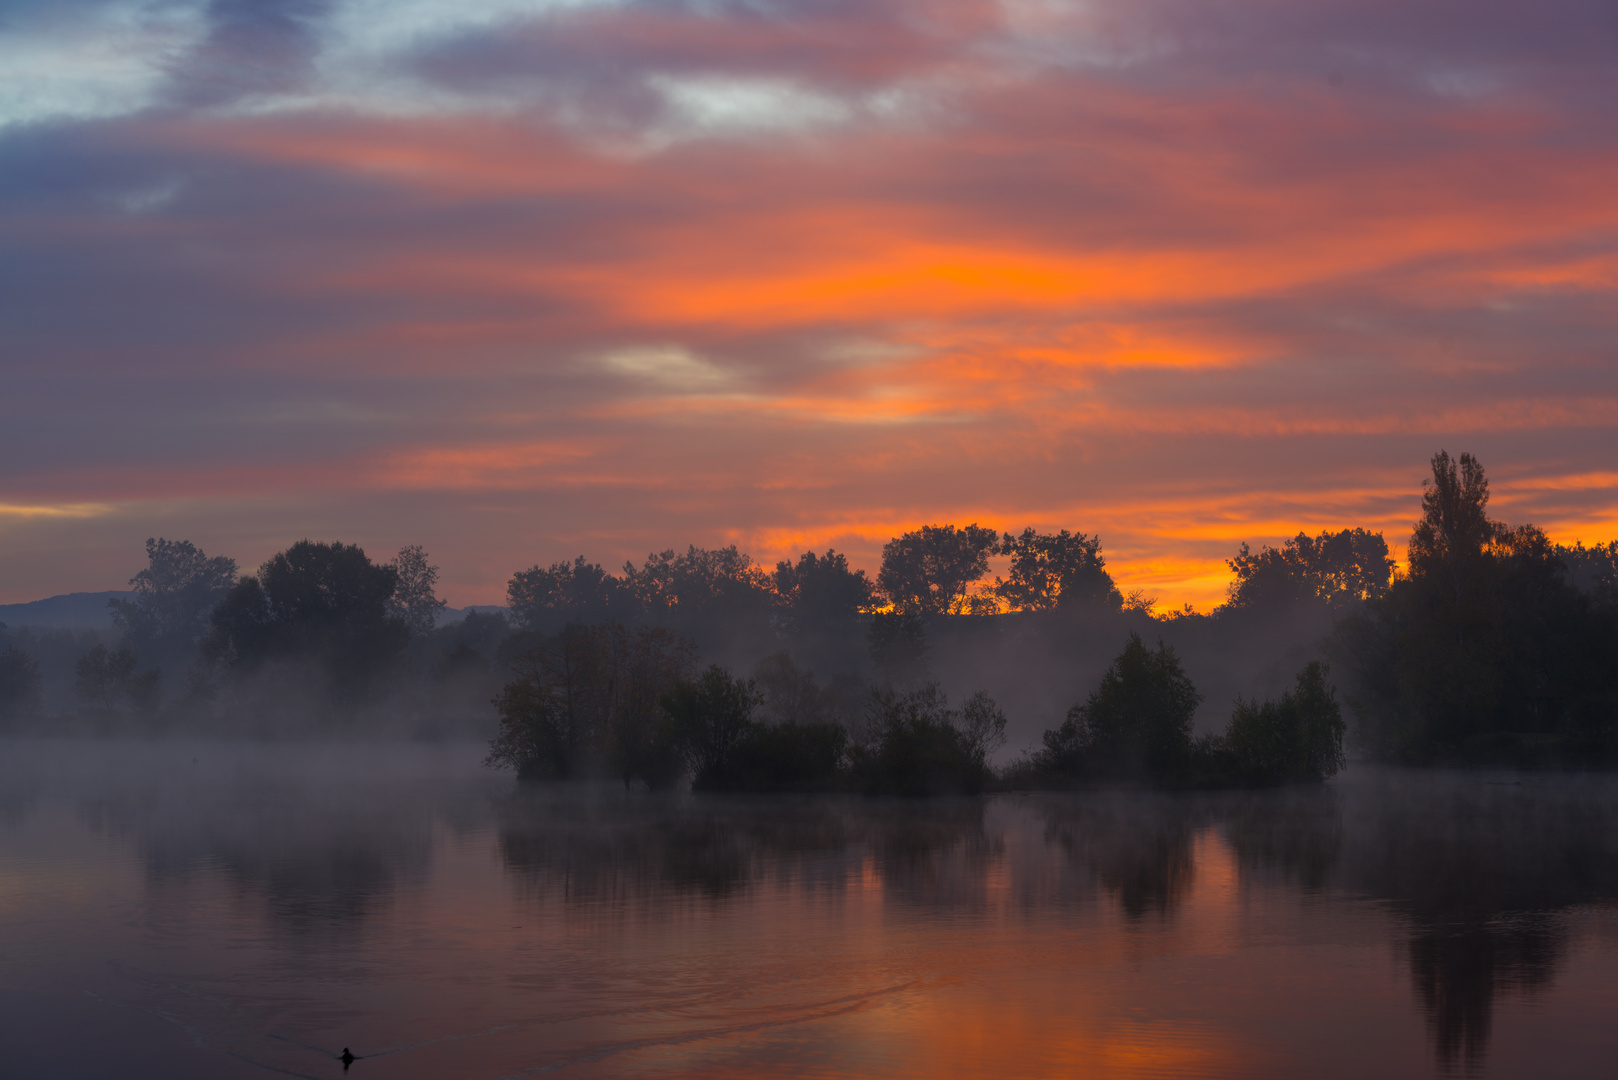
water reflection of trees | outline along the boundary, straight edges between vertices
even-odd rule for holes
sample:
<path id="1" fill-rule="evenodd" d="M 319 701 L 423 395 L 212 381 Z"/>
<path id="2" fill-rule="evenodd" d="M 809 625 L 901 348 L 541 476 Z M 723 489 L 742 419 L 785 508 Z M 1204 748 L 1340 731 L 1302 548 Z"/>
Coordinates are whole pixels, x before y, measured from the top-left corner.
<path id="1" fill-rule="evenodd" d="M 1550 985 L 1570 948 L 1567 908 L 1618 897 L 1618 792 L 1606 778 L 1547 775 L 1522 781 L 1495 781 L 1475 775 L 1395 774 L 1359 793 L 1348 811 L 1354 846 L 1345 855 L 1340 878 L 1347 887 L 1392 901 L 1409 919 L 1407 954 L 1413 980 L 1443 1064 L 1471 1068 L 1480 1064 L 1487 1048 L 1495 999 L 1506 994 L 1528 995 Z"/>
<path id="2" fill-rule="evenodd" d="M 210 774 L 201 769 L 121 778 L 76 799 L 79 820 L 91 830 L 128 841 L 139 854 L 156 903 L 180 902 L 188 883 L 216 874 L 229 884 L 233 896 L 258 902 L 281 931 L 301 936 L 349 933 L 370 914 L 387 903 L 402 884 L 424 880 L 430 867 L 434 823 L 454 823 L 458 810 L 430 787 L 390 782 L 352 783 L 297 771 Z"/>
<path id="3" fill-rule="evenodd" d="M 1126 920 L 1172 919 L 1194 885 L 1196 834 L 1212 825 L 1228 842 L 1243 882 L 1381 901 L 1398 915 L 1399 947 L 1441 1065 L 1469 1069 L 1480 1066 L 1486 1053 L 1496 999 L 1508 995 L 1531 995 L 1550 986 L 1571 948 L 1568 908 L 1618 897 L 1618 785 L 1603 777 L 1544 776 L 1519 782 L 1475 774 L 1385 772 L 1326 787 L 1175 797 L 1146 793 L 1102 793 L 1050 799 L 1042 806 L 1048 840 L 1089 873 L 1098 887 L 1116 900 Z"/>
<path id="4" fill-rule="evenodd" d="M 1402 950 L 1441 1065 L 1471 1069 L 1483 1063 L 1496 999 L 1505 994 L 1529 995 L 1551 984 L 1570 947 L 1567 908 L 1618 897 L 1618 788 L 1605 778 L 1549 775 L 1520 782 L 1473 774 L 1389 772 L 1313 792 L 1281 792 L 1232 797 L 1221 817 L 1244 876 L 1280 878 L 1311 890 L 1329 886 L 1349 894 L 1384 901 L 1401 916 Z"/>
<path id="5" fill-rule="evenodd" d="M 850 798 L 652 797 L 582 789 L 571 793 L 520 791 L 500 805 L 500 848 L 507 867 L 538 895 L 554 896 L 571 905 L 593 907 L 661 902 L 672 898 L 732 899 L 773 883 L 812 893 L 838 893 L 865 884 L 868 869 L 890 895 L 923 905 L 981 904 L 986 890 L 986 870 L 996 848 L 985 828 L 982 800 L 884 801 Z"/>
<path id="6" fill-rule="evenodd" d="M 1461 1065 L 1469 1071 L 1482 1064 L 1491 1030 L 1494 1000 L 1500 993 L 1528 993 L 1549 986 L 1567 948 L 1566 936 L 1554 920 L 1537 913 L 1485 920 L 1417 926 L 1411 935 L 1407 951 L 1413 979 L 1431 1030 L 1439 1060 L 1447 1066 Z"/>
<path id="7" fill-rule="evenodd" d="M 1371 900 L 1395 915 L 1395 943 L 1441 1064 L 1464 1069 L 1482 1064 L 1497 1001 L 1551 987 L 1575 945 L 1581 922 L 1567 913 L 1580 905 L 1618 898 L 1618 783 L 1602 777 L 1545 776 L 1514 783 L 1476 774 L 1367 772 L 1322 788 L 1181 796 L 1114 792 L 972 800 L 881 801 L 854 797 L 655 797 L 608 788 L 520 790 L 495 797 L 492 809 L 503 864 L 539 903 L 557 900 L 575 909 L 729 903 L 772 888 L 802 897 L 842 897 L 867 888 L 912 910 L 981 910 L 1004 901 L 1039 913 L 1099 895 L 1108 898 L 1128 924 L 1177 919 L 1198 880 L 1198 838 L 1223 837 L 1244 886 Z M 75 799 L 82 822 L 132 841 L 162 902 L 180 902 L 188 880 L 218 873 L 242 896 L 263 904 L 280 928 L 299 935 L 346 934 L 430 868 L 434 828 L 485 828 L 492 810 L 483 789 L 435 782 L 426 764 L 415 773 L 351 782 L 342 768 L 254 772 L 112 769 Z M 15 784 L 0 803 L 26 815 L 35 785 Z"/>
<path id="8" fill-rule="evenodd" d="M 132 837 L 155 890 L 179 887 L 198 870 L 224 874 L 239 895 L 262 898 L 268 913 L 285 930 L 305 935 L 357 922 L 390 898 L 402 880 L 422 878 L 429 862 L 432 818 L 403 805 L 365 811 L 328 801 L 295 799 L 208 806 L 206 813 L 181 805 L 153 805 L 117 798 L 87 799 L 81 807 L 82 818 L 93 828 Z"/>
<path id="9" fill-rule="evenodd" d="M 1195 835 L 1209 820 L 1201 803 L 1148 794 L 1110 793 L 1050 800 L 1041 807 L 1046 817 L 1046 836 L 1093 876 L 1095 883 L 1116 900 L 1127 919 L 1138 920 L 1148 916 L 1169 919 L 1190 892 L 1195 880 Z"/>
<path id="10" fill-rule="evenodd" d="M 754 873 L 753 856 L 741 839 L 720 823 L 699 818 L 688 820 L 658 811 L 656 805 L 621 803 L 607 807 L 593 800 L 579 804 L 520 791 L 500 806 L 499 846 L 506 868 L 523 878 L 555 888 L 566 903 L 614 905 L 655 897 L 666 891 L 722 898 L 746 889 Z"/>
<path id="11" fill-rule="evenodd" d="M 984 905 L 997 859 L 1014 897 L 1027 909 L 1099 893 L 1112 899 L 1126 921 L 1173 920 L 1196 884 L 1198 836 L 1213 828 L 1227 841 L 1242 882 L 1382 901 L 1399 916 L 1399 946 L 1441 1063 L 1477 1064 L 1486 1050 L 1495 999 L 1504 994 L 1530 994 L 1551 984 L 1570 947 L 1563 911 L 1571 905 L 1618 896 L 1616 792 L 1593 780 L 1499 787 L 1478 776 L 1427 774 L 1309 789 L 1177 797 L 1140 793 L 1100 793 L 980 802 L 876 802 L 860 799 L 690 799 L 519 792 L 500 807 L 500 844 L 508 868 L 537 893 L 572 905 L 659 904 L 678 897 L 727 902 L 775 882 L 801 892 L 840 893 L 876 879 L 889 898 L 923 907 Z M 1007 859 L 1006 839 L 1021 829 L 1029 840 Z"/>
<path id="12" fill-rule="evenodd" d="M 1220 797 L 1218 817 L 1244 880 L 1275 880 L 1315 894 L 1330 883 L 1339 863 L 1345 839 L 1342 804 L 1338 789 L 1328 786 L 1306 786 L 1266 792 L 1231 793 Z"/>

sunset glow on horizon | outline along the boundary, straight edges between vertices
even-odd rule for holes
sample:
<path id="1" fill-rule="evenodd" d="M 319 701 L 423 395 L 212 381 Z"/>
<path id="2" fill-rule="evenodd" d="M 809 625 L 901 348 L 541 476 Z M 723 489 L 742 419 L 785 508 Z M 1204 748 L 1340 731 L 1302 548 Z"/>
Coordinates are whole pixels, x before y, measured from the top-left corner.
<path id="1" fill-rule="evenodd" d="M 1431 453 L 1473 451 L 1490 471 L 1493 515 L 1568 542 L 1618 539 L 1618 66 L 1618 18 L 1587 0 L 1537 5 L 1245 0 L 1216 9 L 1169 0 L 1111 6 L 1054 0 L 855 3 L 489 0 L 454 5 L 366 0 L 105 0 L 10 5 L 0 19 L 0 357 L 8 378 L 0 488 L 0 604 L 126 585 L 149 535 L 189 539 L 248 568 L 300 537 L 357 541 L 376 557 L 424 544 L 451 604 L 500 603 L 513 571 L 583 555 L 610 568 L 668 547 L 737 545 L 762 564 L 831 545 L 874 574 L 886 539 L 926 523 L 1096 533 L 1119 588 L 1204 611 L 1222 601 L 1236 548 L 1355 525 L 1382 532 L 1402 555 Z"/>

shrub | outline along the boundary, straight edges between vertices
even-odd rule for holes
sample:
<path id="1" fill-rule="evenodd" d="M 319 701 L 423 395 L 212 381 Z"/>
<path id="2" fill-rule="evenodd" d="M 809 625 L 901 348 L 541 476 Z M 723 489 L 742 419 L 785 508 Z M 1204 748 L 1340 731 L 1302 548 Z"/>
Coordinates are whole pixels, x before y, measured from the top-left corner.
<path id="1" fill-rule="evenodd" d="M 809 722 L 774 725 L 754 724 L 736 747 L 732 767 L 727 778 L 729 790 L 761 791 L 799 791 L 822 790 L 836 787 L 848 744 L 848 734 L 843 725 L 832 722 Z"/>
<path id="2" fill-rule="evenodd" d="M 1190 679 L 1185 675 L 1173 650 L 1160 642 L 1156 650 L 1147 649 L 1138 634 L 1133 634 L 1089 698 L 1070 709 L 1061 728 L 1044 733 L 1044 749 L 1035 758 L 1043 771 L 1069 777 L 1083 776 L 1164 782 L 1178 779 L 1187 767 L 1192 751 L 1191 731 L 1195 710 L 1201 699 Z"/>
<path id="3" fill-rule="evenodd" d="M 1344 761 L 1342 744 L 1345 726 L 1332 688 L 1326 683 L 1326 669 L 1318 660 L 1307 665 L 1297 676 L 1296 687 L 1276 701 L 1253 703 L 1238 701 L 1224 738 L 1235 780 L 1249 784 L 1324 781 L 1342 768 Z"/>
<path id="4" fill-rule="evenodd" d="M 671 735 L 692 775 L 694 789 L 728 789 L 736 786 L 737 748 L 757 726 L 751 716 L 762 700 L 751 680 L 736 679 L 718 665 L 712 665 L 695 680 L 682 680 L 660 700 L 672 726 Z"/>
<path id="5" fill-rule="evenodd" d="M 945 693 L 933 682 L 916 690 L 902 695 L 890 689 L 873 691 L 865 736 L 853 752 L 855 778 L 868 793 L 911 796 L 978 793 L 990 777 L 987 754 L 1005 741 L 1005 716 L 984 692 L 973 695 L 962 710 L 950 710 Z"/>
<path id="6" fill-rule="evenodd" d="M 637 778 L 653 789 L 673 783 L 685 768 L 660 699 L 677 685 L 688 668 L 691 648 L 666 630 L 606 623 L 593 626 L 570 625 L 553 638 L 540 638 L 535 648 L 515 660 L 519 676 L 506 686 L 495 702 L 501 716 L 501 728 L 491 745 L 487 765 L 514 768 L 521 779 L 569 779 L 603 767 L 628 784 Z"/>

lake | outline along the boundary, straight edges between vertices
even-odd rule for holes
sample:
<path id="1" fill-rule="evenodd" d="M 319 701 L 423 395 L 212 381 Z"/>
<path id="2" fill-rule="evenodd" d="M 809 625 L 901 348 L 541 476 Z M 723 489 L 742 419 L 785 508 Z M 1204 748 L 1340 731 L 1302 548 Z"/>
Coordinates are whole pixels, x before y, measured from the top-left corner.
<path id="1" fill-rule="evenodd" d="M 903 802 L 846 797 L 654 796 L 610 786 L 526 789 L 482 767 L 476 746 L 0 742 L 0 1075 L 7 1077 L 343 1077 L 342 1048 L 355 1052 L 351 1078 L 684 1077 L 1241 1077 L 1614 1076 L 1618 1039 L 1618 786 L 1610 776 L 1395 771 L 1355 767 L 1321 789 L 1191 795 L 1105 792 Z"/>

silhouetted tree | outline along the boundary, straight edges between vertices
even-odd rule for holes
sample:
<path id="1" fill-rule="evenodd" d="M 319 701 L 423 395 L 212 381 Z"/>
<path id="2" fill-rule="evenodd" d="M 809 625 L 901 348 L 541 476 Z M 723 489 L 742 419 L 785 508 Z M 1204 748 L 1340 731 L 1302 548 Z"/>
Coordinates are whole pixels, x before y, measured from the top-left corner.
<path id="1" fill-rule="evenodd" d="M 1395 580 L 1385 596 L 1339 624 L 1334 645 L 1355 680 L 1349 700 L 1357 719 L 1356 733 L 1367 748 L 1382 756 L 1410 762 L 1465 759 L 1523 763 L 1597 759 L 1611 753 L 1618 731 L 1618 612 L 1568 583 L 1566 558 L 1533 526 L 1510 527 L 1487 518 L 1488 484 L 1481 464 L 1468 453 L 1456 461 L 1441 450 L 1432 460 L 1433 477 L 1425 485 L 1422 517 L 1412 531 L 1409 574 Z"/>
<path id="2" fill-rule="evenodd" d="M 41 678 L 39 664 L 31 657 L 8 643 L 0 654 L 0 728 L 8 727 L 36 712 L 41 702 Z M 0 624 L 0 630 L 4 630 L 4 624 Z"/>
<path id="3" fill-rule="evenodd" d="M 712 665 L 694 680 L 680 680 L 662 699 L 662 705 L 672 724 L 674 739 L 692 775 L 694 790 L 736 787 L 737 751 L 754 727 L 753 714 L 761 702 L 761 696 L 750 680 L 736 679 L 718 665 Z"/>
<path id="4" fill-rule="evenodd" d="M 1345 727 L 1333 689 L 1326 681 L 1326 668 L 1317 660 L 1307 665 L 1297 676 L 1295 688 L 1276 701 L 1237 702 L 1224 739 L 1239 780 L 1250 785 L 1325 781 L 1344 765 L 1343 740 Z"/>
<path id="5" fill-rule="evenodd" d="M 689 672 L 695 650 L 667 628 L 614 629 L 615 695 L 606 748 L 607 761 L 626 787 L 637 778 L 652 790 L 669 786 L 680 778 L 684 768 L 681 752 L 661 705 L 662 698 Z"/>
<path id="6" fill-rule="evenodd" d="M 1318 601 L 1340 609 L 1381 597 L 1386 592 L 1394 564 L 1382 535 L 1356 528 L 1323 533 L 1313 538 L 1301 532 L 1278 549 L 1267 547 L 1253 554 L 1244 542 L 1237 556 L 1226 561 L 1236 578 L 1229 587 L 1229 609 L 1249 611 L 1270 611 L 1290 605 Z"/>
<path id="7" fill-rule="evenodd" d="M 828 720 L 777 724 L 752 724 L 736 747 L 726 783 L 731 790 L 758 791 L 823 791 L 838 788 L 842 781 L 840 774 L 848 744 L 848 732 L 841 723 Z"/>
<path id="8" fill-rule="evenodd" d="M 93 707 L 109 710 L 128 704 L 141 709 L 154 709 L 160 696 L 160 677 L 158 671 L 137 672 L 137 656 L 128 647 L 110 651 L 103 645 L 97 644 L 75 663 L 75 689 L 81 701 Z"/>
<path id="9" fill-rule="evenodd" d="M 751 682 L 759 697 L 759 707 L 721 769 L 712 770 L 694 786 L 753 791 L 788 791 L 825 790 L 837 786 L 849 735 L 842 721 L 842 701 L 830 689 L 820 686 L 812 672 L 799 668 L 786 653 L 776 653 L 761 661 Z"/>
<path id="10" fill-rule="evenodd" d="M 691 544 L 685 553 L 677 553 L 672 549 L 649 555 L 639 569 L 627 561 L 624 567 L 624 584 L 634 595 L 644 611 L 655 615 L 679 610 L 690 613 L 717 614 L 727 607 L 767 603 L 768 576 L 734 545 L 719 549 L 699 549 Z"/>
<path id="11" fill-rule="evenodd" d="M 1099 538 L 1062 531 L 1057 534 L 1038 534 L 1030 527 L 1017 536 L 1006 532 L 998 548 L 1000 554 L 1010 556 L 1012 560 L 1007 580 L 996 579 L 993 591 L 1014 610 L 1035 611 L 1070 610 L 1086 606 L 1115 611 L 1121 608 L 1123 599 L 1105 567 Z"/>
<path id="12" fill-rule="evenodd" d="M 532 630 L 551 632 L 569 623 L 590 623 L 631 620 L 636 613 L 635 598 L 621 580 L 607 572 L 598 564 L 587 562 L 581 554 L 572 563 L 556 562 L 546 569 L 536 566 L 514 575 L 508 584 L 508 607 L 517 625 Z"/>
<path id="13" fill-rule="evenodd" d="M 485 728 L 490 718 L 490 709 L 503 686 L 514 676 L 514 657 L 535 647 L 542 636 L 529 634 L 523 648 L 506 649 L 513 632 L 503 610 L 488 612 L 468 611 L 463 618 L 442 624 L 425 635 L 414 635 L 397 665 L 399 676 L 392 684 L 391 711 L 403 721 L 407 717 L 413 736 L 420 738 L 471 736 L 476 728 Z"/>
<path id="14" fill-rule="evenodd" d="M 840 723 L 841 701 L 831 689 L 821 686 L 813 672 L 799 667 L 788 653 L 781 652 L 765 657 L 755 669 L 752 679 L 761 696 L 759 721 L 772 724 Z"/>
<path id="15" fill-rule="evenodd" d="M 969 760 L 986 770 L 990 756 L 1006 744 L 1007 717 L 986 691 L 979 690 L 968 696 L 953 721 Z"/>
<path id="16" fill-rule="evenodd" d="M 501 729 L 492 742 L 487 764 L 515 769 L 519 779 L 571 779 L 584 773 L 594 757 L 598 762 L 610 729 L 614 708 L 622 629 L 615 624 L 570 624 L 553 638 L 544 639 L 536 649 L 517 660 L 517 677 L 507 684 L 495 702 L 501 718 Z"/>
<path id="17" fill-rule="evenodd" d="M 927 526 L 891 540 L 884 547 L 878 586 L 898 612 L 925 616 L 958 613 L 966 608 L 970 586 L 988 573 L 988 557 L 996 552 L 998 539 L 994 530 L 973 524 L 960 528 L 951 525 Z"/>
<path id="18" fill-rule="evenodd" d="M 1191 733 L 1195 710 L 1201 699 L 1190 679 L 1185 675 L 1172 648 L 1160 642 L 1156 650 L 1148 649 L 1135 632 L 1088 699 L 1072 707 L 1060 728 L 1044 733 L 1040 764 L 1049 771 L 1062 774 L 1162 781 L 1177 780 L 1185 767 L 1192 748 Z"/>
<path id="19" fill-rule="evenodd" d="M 684 767 L 679 747 L 660 701 L 689 673 L 693 649 L 666 629 L 606 623 L 592 626 L 573 624 L 517 660 L 518 674 L 497 699 L 502 728 L 492 743 L 487 764 L 515 769 L 521 779 L 567 779 L 599 768 L 629 783 L 638 779 L 654 789 L 677 780 Z"/>
<path id="20" fill-rule="evenodd" d="M 1451 586 L 1456 604 L 1462 603 L 1469 585 L 1481 574 L 1481 565 L 1491 544 L 1502 537 L 1504 526 L 1487 518 L 1488 483 L 1481 463 L 1469 453 L 1462 453 L 1457 463 L 1442 449 L 1431 459 L 1432 478 L 1424 481 L 1423 516 L 1413 531 L 1408 551 L 1412 577 L 1442 578 Z"/>
<path id="21" fill-rule="evenodd" d="M 1154 617 L 1153 610 L 1158 602 L 1158 598 L 1148 594 L 1144 588 L 1137 588 L 1132 590 L 1123 598 L 1122 611 L 1146 617 Z"/>
<path id="22" fill-rule="evenodd" d="M 488 656 L 464 640 L 456 640 L 450 648 L 443 650 L 441 658 L 433 670 L 433 677 L 440 682 L 469 679 L 476 680 L 490 672 L 492 666 Z"/>
<path id="23" fill-rule="evenodd" d="M 1431 460 L 1432 477 L 1424 482 L 1422 517 L 1415 525 L 1409 547 L 1409 575 L 1395 581 L 1386 596 L 1371 604 L 1363 615 L 1352 615 L 1339 626 L 1337 648 L 1348 661 L 1357 683 L 1349 702 L 1359 716 L 1358 737 L 1379 755 L 1409 761 L 1426 760 L 1465 739 L 1467 728 L 1489 726 L 1499 698 L 1500 620 L 1492 612 L 1485 578 L 1490 576 L 1491 548 L 1510 531 L 1487 517 L 1488 483 L 1481 464 L 1470 454 L 1462 453 L 1458 462 L 1442 449 Z"/>
<path id="24" fill-rule="evenodd" d="M 641 568 L 625 563 L 623 581 L 646 621 L 672 629 L 709 652 L 725 651 L 738 641 L 750 645 L 773 634 L 771 623 L 775 600 L 770 576 L 733 545 L 719 549 L 700 549 L 693 546 L 678 554 L 672 549 L 648 556 Z"/>
<path id="25" fill-rule="evenodd" d="M 1587 548 L 1581 541 L 1570 547 L 1558 545 L 1555 551 L 1565 565 L 1568 583 L 1597 603 L 1603 605 L 1618 605 L 1618 539 L 1605 545 L 1598 544 Z"/>
<path id="26" fill-rule="evenodd" d="M 492 660 L 498 655 L 501 647 L 512 634 L 511 626 L 505 614 L 499 611 L 484 612 L 468 611 L 464 619 L 443 628 L 439 633 L 448 635 L 456 644 L 464 644 Z"/>
<path id="27" fill-rule="evenodd" d="M 980 792 L 989 778 L 987 755 L 1004 743 L 1006 718 L 983 691 L 973 695 L 962 709 L 951 709 L 944 691 L 934 682 L 905 694 L 883 687 L 873 690 L 862 735 L 850 752 L 857 781 L 870 793 L 912 796 Z"/>
<path id="28" fill-rule="evenodd" d="M 332 689 L 342 697 L 362 693 L 405 646 L 409 633 L 402 619 L 388 613 L 397 578 L 395 567 L 373 565 L 359 546 L 302 540 L 263 563 L 256 575 L 241 578 L 214 611 L 207 652 L 236 672 L 249 672 L 272 660 L 311 661 L 325 665 Z"/>
<path id="29" fill-rule="evenodd" d="M 873 585 L 863 570 L 850 570 L 845 556 L 829 548 L 823 557 L 811 551 L 801 554 L 795 564 L 789 561 L 778 562 L 773 575 L 773 589 L 801 629 L 842 630 L 852 625 L 873 603 Z"/>
<path id="30" fill-rule="evenodd" d="M 439 614 L 447 607 L 447 601 L 438 598 L 435 593 L 439 567 L 429 564 L 427 555 L 421 545 L 410 545 L 400 549 L 390 564 L 396 573 L 396 584 L 388 606 L 389 614 L 402 620 L 412 634 L 424 636 L 435 630 Z"/>
<path id="31" fill-rule="evenodd" d="M 109 600 L 113 625 L 124 634 L 124 643 L 154 665 L 187 663 L 200 639 L 207 633 L 210 613 L 236 581 L 237 571 L 235 560 L 222 556 L 209 557 L 189 541 L 150 538 L 145 542 L 149 566 L 130 578 L 134 596 Z"/>

